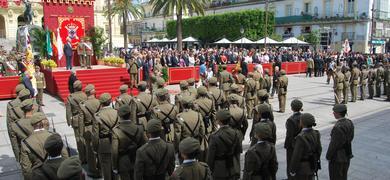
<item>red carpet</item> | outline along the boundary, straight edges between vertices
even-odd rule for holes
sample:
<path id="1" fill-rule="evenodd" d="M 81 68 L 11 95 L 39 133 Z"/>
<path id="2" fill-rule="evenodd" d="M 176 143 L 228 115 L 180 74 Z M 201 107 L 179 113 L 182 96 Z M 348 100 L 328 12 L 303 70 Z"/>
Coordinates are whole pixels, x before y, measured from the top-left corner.
<path id="1" fill-rule="evenodd" d="M 82 81 L 83 85 L 83 90 L 88 83 L 96 86 L 97 97 L 106 92 L 111 94 L 113 98 L 117 97 L 120 93 L 119 88 L 121 85 L 129 83 L 129 75 L 125 68 L 119 68 L 103 66 L 93 66 L 93 70 L 88 70 L 82 69 L 76 71 L 77 78 Z M 53 71 L 49 70 L 44 70 L 46 81 L 47 86 L 46 90 L 51 94 L 57 96 L 64 102 L 69 94 L 68 85 L 68 79 L 70 75 L 70 71 L 59 68 Z M 137 96 L 138 91 L 134 88 L 130 93 Z"/>

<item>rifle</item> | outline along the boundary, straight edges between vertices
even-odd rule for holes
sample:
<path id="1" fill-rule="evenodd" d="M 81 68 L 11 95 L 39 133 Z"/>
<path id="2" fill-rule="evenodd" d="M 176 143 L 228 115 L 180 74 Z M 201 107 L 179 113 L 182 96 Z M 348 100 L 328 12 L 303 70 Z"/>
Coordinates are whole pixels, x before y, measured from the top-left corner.
<path id="1" fill-rule="evenodd" d="M 56 132 L 56 127 L 55 129 L 53 118 L 51 116 L 51 120 L 53 131 L 54 132 Z"/>
<path id="2" fill-rule="evenodd" d="M 69 157 L 71 157 L 71 150 L 68 143 L 67 138 L 66 134 L 65 136 L 64 134 L 65 137 L 66 149 L 68 153 Z"/>

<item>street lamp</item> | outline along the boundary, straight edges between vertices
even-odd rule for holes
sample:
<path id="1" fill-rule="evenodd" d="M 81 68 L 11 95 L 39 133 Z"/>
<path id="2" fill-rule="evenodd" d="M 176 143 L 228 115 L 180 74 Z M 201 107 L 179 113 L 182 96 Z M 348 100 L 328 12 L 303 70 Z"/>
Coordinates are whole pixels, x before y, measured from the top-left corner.
<path id="1" fill-rule="evenodd" d="M 243 47 L 243 36 L 245 31 L 243 27 L 243 26 L 240 27 L 241 39 L 241 50 Z"/>

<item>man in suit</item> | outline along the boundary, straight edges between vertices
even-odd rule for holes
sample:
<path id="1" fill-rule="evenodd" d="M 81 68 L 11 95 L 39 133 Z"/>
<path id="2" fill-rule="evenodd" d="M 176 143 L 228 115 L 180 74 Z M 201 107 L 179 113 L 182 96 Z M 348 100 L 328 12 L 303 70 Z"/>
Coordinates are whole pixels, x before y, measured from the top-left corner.
<path id="1" fill-rule="evenodd" d="M 64 52 L 66 59 L 66 68 L 67 70 L 71 70 L 72 68 L 72 60 L 73 52 L 71 42 L 71 41 L 68 37 L 67 42 L 64 46 Z"/>

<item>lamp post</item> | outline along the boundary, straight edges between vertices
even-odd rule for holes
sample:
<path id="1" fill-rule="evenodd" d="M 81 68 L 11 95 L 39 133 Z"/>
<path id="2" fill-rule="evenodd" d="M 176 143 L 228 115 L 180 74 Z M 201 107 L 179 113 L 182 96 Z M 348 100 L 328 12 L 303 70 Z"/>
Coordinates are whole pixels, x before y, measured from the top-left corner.
<path id="1" fill-rule="evenodd" d="M 240 27 L 241 39 L 241 50 L 243 47 L 243 36 L 245 31 L 243 27 L 243 26 Z"/>

